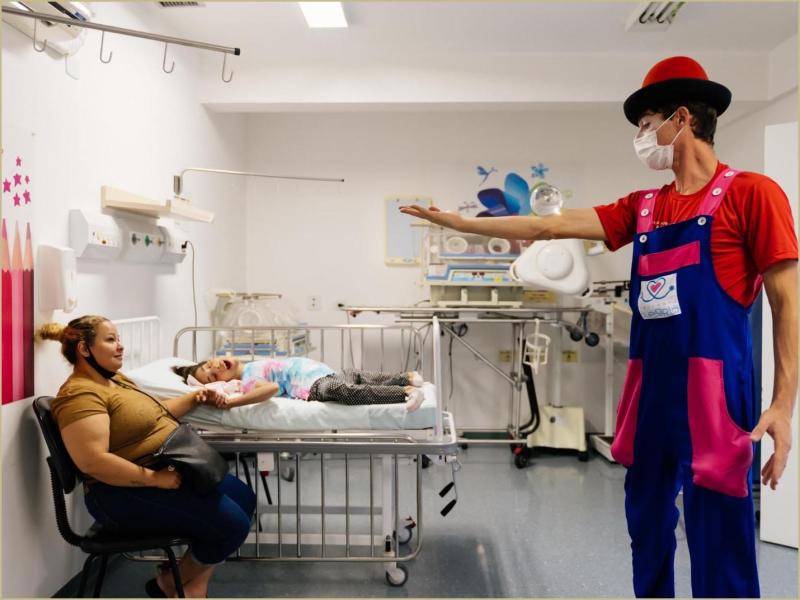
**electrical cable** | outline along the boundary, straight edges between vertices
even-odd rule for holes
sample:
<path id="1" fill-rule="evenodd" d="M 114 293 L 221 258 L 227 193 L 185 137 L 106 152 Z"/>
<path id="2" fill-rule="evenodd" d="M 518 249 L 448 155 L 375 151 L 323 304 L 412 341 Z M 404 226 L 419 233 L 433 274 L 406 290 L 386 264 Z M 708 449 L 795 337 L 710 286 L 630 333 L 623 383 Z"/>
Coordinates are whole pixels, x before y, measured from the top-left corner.
<path id="1" fill-rule="evenodd" d="M 194 317 L 194 324 L 195 330 L 192 334 L 192 352 L 193 360 L 197 361 L 197 333 L 196 329 L 198 325 L 197 306 L 197 301 L 195 267 L 196 250 L 193 244 L 190 240 L 186 240 L 181 247 L 184 251 L 188 245 L 192 252 L 192 293 Z"/>

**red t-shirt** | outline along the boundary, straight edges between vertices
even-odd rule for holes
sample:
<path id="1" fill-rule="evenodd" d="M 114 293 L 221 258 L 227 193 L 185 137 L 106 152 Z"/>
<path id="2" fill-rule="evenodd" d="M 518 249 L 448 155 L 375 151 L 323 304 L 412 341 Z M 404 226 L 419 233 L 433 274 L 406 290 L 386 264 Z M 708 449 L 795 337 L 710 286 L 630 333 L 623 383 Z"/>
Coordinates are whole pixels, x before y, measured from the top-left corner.
<path id="1" fill-rule="evenodd" d="M 763 175 L 750 172 L 741 172 L 735 177 L 714 216 L 711 234 L 711 253 L 716 276 L 722 287 L 731 297 L 744 306 L 749 306 L 757 298 L 761 285 L 761 275 L 772 266 L 782 260 L 798 260 L 798 245 L 789 201 L 782 189 L 771 179 Z M 610 204 L 594 207 L 606 234 L 608 248 L 613 251 L 631 242 L 635 233 L 639 208 L 639 192 L 634 192 Z M 663 187 L 654 208 L 654 228 L 693 218 L 714 180 L 727 165 L 718 162 L 716 173 L 704 188 L 691 195 L 681 195 L 676 192 L 674 182 Z"/>

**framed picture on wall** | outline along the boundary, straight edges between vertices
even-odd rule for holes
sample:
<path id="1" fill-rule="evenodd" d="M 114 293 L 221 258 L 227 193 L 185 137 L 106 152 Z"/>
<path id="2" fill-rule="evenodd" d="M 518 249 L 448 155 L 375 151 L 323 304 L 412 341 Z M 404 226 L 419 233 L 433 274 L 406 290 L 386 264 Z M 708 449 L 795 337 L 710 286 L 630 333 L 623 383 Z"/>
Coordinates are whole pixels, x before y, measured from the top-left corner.
<path id="1" fill-rule="evenodd" d="M 423 232 L 421 227 L 412 227 L 415 218 L 400 212 L 400 206 L 416 204 L 427 207 L 432 206 L 432 200 L 426 197 L 410 196 L 392 196 L 385 199 L 385 263 L 390 266 L 405 265 L 417 265 L 420 261 L 421 245 Z"/>

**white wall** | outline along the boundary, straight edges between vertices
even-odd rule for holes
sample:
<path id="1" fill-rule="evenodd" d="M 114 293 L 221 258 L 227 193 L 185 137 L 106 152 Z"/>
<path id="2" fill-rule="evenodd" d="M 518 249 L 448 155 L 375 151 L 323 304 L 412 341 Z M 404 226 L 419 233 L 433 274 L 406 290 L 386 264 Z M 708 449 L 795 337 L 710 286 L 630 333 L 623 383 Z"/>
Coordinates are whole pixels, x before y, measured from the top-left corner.
<path id="1" fill-rule="evenodd" d="M 362 305 L 409 305 L 429 297 L 428 289 L 418 286 L 418 268 L 384 266 L 383 198 L 394 194 L 431 196 L 440 207 L 454 209 L 464 200 L 475 200 L 480 182 L 475 166 L 496 166 L 503 175 L 486 183 L 502 186 L 502 177 L 512 168 L 527 178 L 531 165 L 541 161 L 552 166 L 547 180 L 574 191 L 573 207 L 614 201 L 631 190 L 660 185 L 667 176 L 643 169 L 632 152 L 632 132 L 619 106 L 599 106 L 596 110 L 326 114 L 285 114 L 250 116 L 248 130 L 248 169 L 344 177 L 345 184 L 278 183 L 261 180 L 248 181 L 248 247 L 247 282 L 251 291 L 278 291 L 294 301 L 309 322 L 340 323 L 345 316 L 335 308 L 338 302 Z M 503 427 L 507 422 L 507 384 L 456 344 L 453 354 L 464 380 L 456 385 L 461 427 Z M 566 341 L 564 347 L 579 349 L 581 363 L 564 367 L 563 403 L 586 406 L 589 429 L 603 429 L 602 388 L 591 388 L 587 382 L 602 378 L 602 351 Z M 498 350 L 510 348 L 510 328 L 500 330 L 482 325 L 472 327 L 468 338 L 496 361 Z M 594 278 L 628 278 L 629 250 L 593 259 Z M 305 311 L 308 295 L 321 294 L 323 311 Z M 546 399 L 545 374 L 536 386 L 541 399 Z"/>
<path id="2" fill-rule="evenodd" d="M 189 166 L 241 169 L 243 165 L 244 120 L 239 116 L 208 113 L 197 100 L 198 51 L 169 47 L 176 68 L 170 76 L 161 71 L 163 45 L 144 40 L 106 35 L 106 51 L 114 50 L 113 62 L 105 66 L 98 61 L 100 32 L 89 32 L 85 47 L 70 61 L 71 69 L 80 68 L 79 82 L 64 74 L 63 58 L 33 52 L 30 39 L 4 24 L 2 46 L 3 76 L 3 147 L 8 153 L 29 142 L 33 153 L 25 159 L 32 179 L 33 245 L 41 243 L 68 245 L 67 217 L 70 207 L 100 211 L 100 185 L 109 185 L 159 199 L 172 194 L 172 175 Z M 83 554 L 65 544 L 56 531 L 44 449 L 27 399 L 2 407 L 3 490 L 3 596 L 50 596 L 80 570 Z M 178 266 L 78 261 L 78 307 L 70 315 L 35 312 L 36 325 L 54 318 L 62 322 L 79 314 L 98 313 L 116 319 L 156 313 L 162 320 L 162 351 L 167 351 L 173 332 L 192 321 L 191 259 Z M 202 292 L 210 287 L 244 288 L 244 270 L 234 268 L 244 248 L 241 226 L 244 187 L 241 180 L 190 174 L 185 181 L 185 195 L 198 205 L 218 213 L 214 225 L 192 224 L 186 227 L 197 250 L 200 322 L 206 322 Z M 37 346 L 35 358 L 35 394 L 54 394 L 69 370 L 54 343 Z M 150 22 L 142 5 L 93 3 L 97 21 L 129 28 L 171 33 L 160 23 Z M 78 530 L 88 522 L 80 492 L 72 499 L 72 516 Z"/>

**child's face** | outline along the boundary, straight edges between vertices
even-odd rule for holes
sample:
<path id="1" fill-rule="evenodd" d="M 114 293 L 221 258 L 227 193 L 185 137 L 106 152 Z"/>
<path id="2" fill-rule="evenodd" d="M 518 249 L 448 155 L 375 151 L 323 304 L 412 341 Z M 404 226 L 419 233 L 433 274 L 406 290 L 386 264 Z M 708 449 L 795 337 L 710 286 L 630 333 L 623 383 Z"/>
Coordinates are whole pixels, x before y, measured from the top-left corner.
<path id="1" fill-rule="evenodd" d="M 237 378 L 239 363 L 238 359 L 234 358 L 214 358 L 207 361 L 195 371 L 194 375 L 201 383 L 205 384 L 220 381 L 228 381 Z"/>

